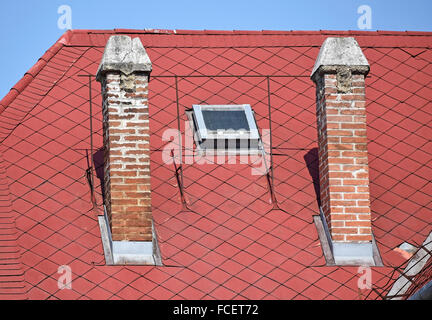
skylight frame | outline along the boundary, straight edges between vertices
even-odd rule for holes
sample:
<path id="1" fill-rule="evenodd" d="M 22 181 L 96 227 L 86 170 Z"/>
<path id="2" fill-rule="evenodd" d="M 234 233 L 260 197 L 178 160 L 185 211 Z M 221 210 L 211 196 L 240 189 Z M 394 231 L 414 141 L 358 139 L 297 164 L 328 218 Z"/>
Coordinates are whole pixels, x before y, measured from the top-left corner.
<path id="1" fill-rule="evenodd" d="M 259 140 L 260 138 L 253 111 L 249 104 L 242 104 L 240 105 L 193 105 L 193 115 L 196 121 L 197 126 L 196 131 L 199 141 L 210 140 L 234 140 L 238 139 L 243 140 Z M 202 111 L 244 111 L 249 128 L 249 130 L 226 130 L 222 129 L 217 131 L 217 132 L 207 129 Z"/>

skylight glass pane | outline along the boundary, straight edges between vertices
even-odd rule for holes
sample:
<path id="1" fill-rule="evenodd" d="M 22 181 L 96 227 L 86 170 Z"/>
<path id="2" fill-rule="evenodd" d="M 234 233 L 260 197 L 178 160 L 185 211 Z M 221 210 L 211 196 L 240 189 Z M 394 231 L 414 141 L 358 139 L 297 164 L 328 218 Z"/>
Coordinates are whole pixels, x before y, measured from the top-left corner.
<path id="1" fill-rule="evenodd" d="M 208 130 L 212 131 L 223 130 L 243 130 L 250 131 L 247 118 L 244 110 L 227 111 L 221 110 L 202 110 L 203 119 Z"/>

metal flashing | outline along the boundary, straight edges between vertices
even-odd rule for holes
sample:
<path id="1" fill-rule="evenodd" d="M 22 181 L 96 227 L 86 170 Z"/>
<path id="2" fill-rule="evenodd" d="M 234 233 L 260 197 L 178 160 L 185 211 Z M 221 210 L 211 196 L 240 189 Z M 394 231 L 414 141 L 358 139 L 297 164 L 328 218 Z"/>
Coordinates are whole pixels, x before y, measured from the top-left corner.
<path id="1" fill-rule="evenodd" d="M 358 242 L 360 243 L 338 242 L 332 241 L 330 233 L 321 208 L 320 209 L 320 215 L 314 216 L 314 221 L 319 237 L 327 265 L 344 265 L 379 266 L 383 266 L 377 245 L 374 238 L 371 243 L 366 243 Z"/>
<path id="2" fill-rule="evenodd" d="M 197 144 L 200 148 L 207 150 L 216 150 L 226 149 L 226 151 L 230 151 L 235 150 L 240 151 L 245 149 L 250 150 L 256 150 L 259 148 L 261 139 L 259 133 L 251 106 L 247 104 L 241 105 L 192 105 L 192 116 L 196 127 L 195 130 L 196 134 L 195 136 Z M 206 124 L 206 123 L 203 113 L 210 111 L 225 111 L 229 112 L 236 111 L 243 111 L 246 119 L 248 128 L 244 129 L 229 129 L 223 128 L 216 130 L 210 130 Z"/>
<path id="3" fill-rule="evenodd" d="M 153 241 L 113 241 L 110 230 L 106 210 L 104 205 L 104 216 L 98 216 L 98 220 L 100 229 L 106 265 L 162 265 L 162 260 L 153 224 L 152 223 Z"/>

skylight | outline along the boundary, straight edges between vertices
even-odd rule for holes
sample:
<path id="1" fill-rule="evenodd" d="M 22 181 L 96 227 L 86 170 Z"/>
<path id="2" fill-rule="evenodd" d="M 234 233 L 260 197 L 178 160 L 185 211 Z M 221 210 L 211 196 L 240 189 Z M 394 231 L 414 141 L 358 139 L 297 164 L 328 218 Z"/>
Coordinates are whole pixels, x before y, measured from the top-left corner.
<path id="1" fill-rule="evenodd" d="M 211 131 L 226 130 L 231 130 L 236 131 L 243 130 L 248 131 L 250 130 L 247 118 L 245 112 L 242 110 L 202 110 L 202 114 L 207 130 Z"/>
<path id="2" fill-rule="evenodd" d="M 242 105 L 193 105 L 193 110 L 192 114 L 195 128 L 197 146 L 203 149 L 210 150 L 243 151 L 258 150 L 260 139 L 253 112 L 250 105 L 244 104 Z"/>

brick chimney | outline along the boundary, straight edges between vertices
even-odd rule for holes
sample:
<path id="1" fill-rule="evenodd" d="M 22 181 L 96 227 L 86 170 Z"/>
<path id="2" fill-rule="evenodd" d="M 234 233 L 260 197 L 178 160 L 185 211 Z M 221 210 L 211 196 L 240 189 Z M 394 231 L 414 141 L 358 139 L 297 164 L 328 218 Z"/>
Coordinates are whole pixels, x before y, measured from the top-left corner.
<path id="1" fill-rule="evenodd" d="M 154 264 L 155 240 L 153 236 L 153 230 L 151 206 L 150 171 L 149 122 L 148 99 L 148 83 L 152 65 L 150 60 L 139 38 L 132 39 L 128 36 L 122 35 L 118 35 L 109 37 L 97 74 L 97 81 L 101 82 L 103 102 L 104 172 L 104 200 L 110 247 L 114 264 Z"/>
<path id="2" fill-rule="evenodd" d="M 354 38 L 330 38 L 325 40 L 321 48 L 311 76 L 316 85 L 316 103 L 321 207 L 321 216 L 325 227 L 336 264 L 373 264 L 373 258 L 370 201 L 369 190 L 369 176 L 366 129 L 365 77 L 369 71 L 369 64 L 357 42 Z"/>

